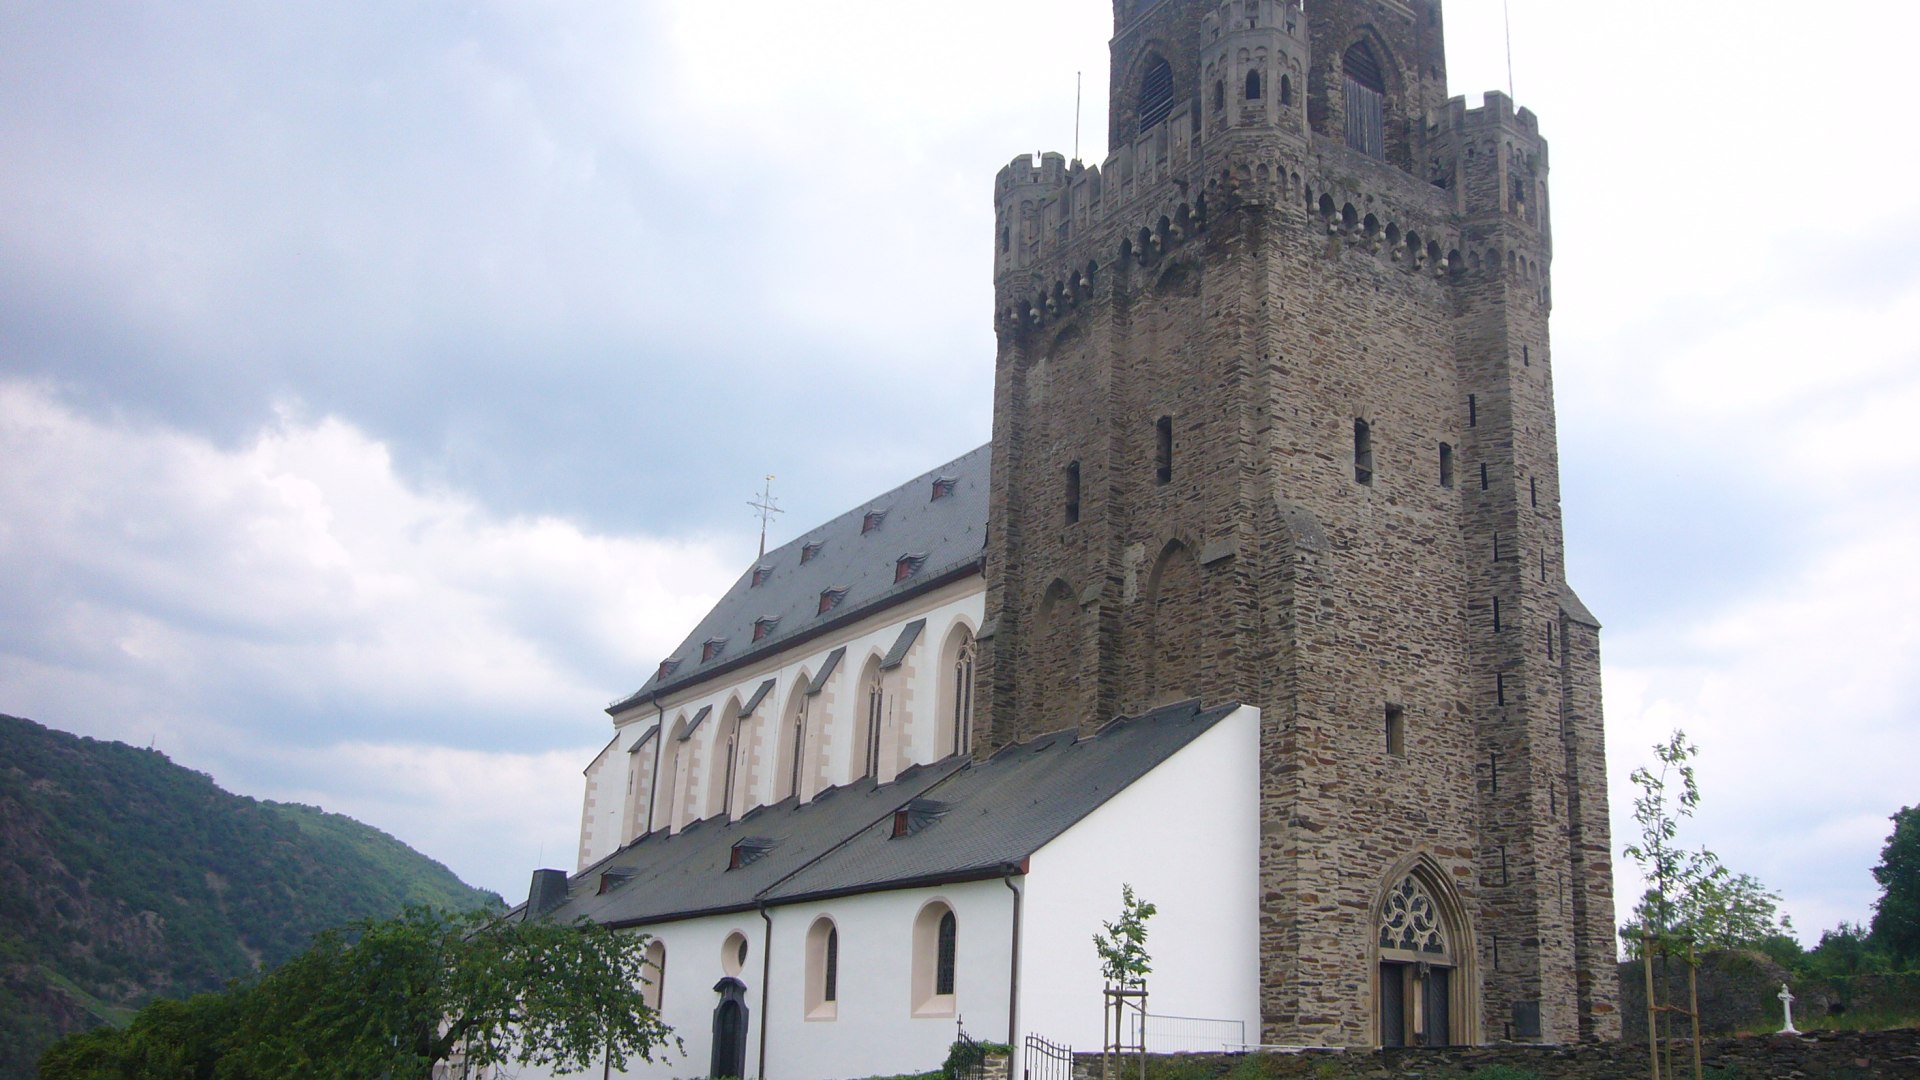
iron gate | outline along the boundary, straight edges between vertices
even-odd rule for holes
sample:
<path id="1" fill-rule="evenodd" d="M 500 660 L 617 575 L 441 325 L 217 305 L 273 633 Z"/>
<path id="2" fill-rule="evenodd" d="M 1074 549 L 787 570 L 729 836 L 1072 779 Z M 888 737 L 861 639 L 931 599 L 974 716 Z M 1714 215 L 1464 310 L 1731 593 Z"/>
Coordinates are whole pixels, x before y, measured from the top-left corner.
<path id="1" fill-rule="evenodd" d="M 1073 1058 L 1071 1048 L 1055 1044 L 1038 1035 L 1030 1034 L 1025 1038 L 1023 1061 L 1023 1080 L 1073 1080 Z"/>

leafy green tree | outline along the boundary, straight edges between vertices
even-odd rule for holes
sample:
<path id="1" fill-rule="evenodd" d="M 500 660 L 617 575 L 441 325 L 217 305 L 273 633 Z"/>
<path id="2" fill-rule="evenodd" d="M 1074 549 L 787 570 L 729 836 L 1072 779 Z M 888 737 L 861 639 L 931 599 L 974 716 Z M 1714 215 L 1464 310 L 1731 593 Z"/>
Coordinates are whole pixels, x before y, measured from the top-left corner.
<path id="1" fill-rule="evenodd" d="M 1130 884 L 1123 887 L 1121 916 L 1114 922 L 1103 922 L 1105 934 L 1095 933 L 1093 941 L 1102 963 L 1103 974 L 1109 985 L 1123 989 L 1144 987 L 1145 976 L 1151 973 L 1151 961 L 1145 947 L 1147 934 L 1146 921 L 1158 912 L 1153 903 L 1138 900 Z"/>
<path id="2" fill-rule="evenodd" d="M 461 1061 L 474 1068 L 509 1064 L 550 1066 L 565 1073 L 647 1059 L 673 1035 L 642 999 L 647 938 L 594 926 L 494 920 L 482 914 L 458 916 L 411 908 L 401 917 L 322 933 L 307 951 L 250 986 L 184 1003 L 162 1002 L 144 1009 L 125 1032 L 77 1036 L 60 1043 L 42 1060 L 41 1080 L 247 1080 L 295 1076 L 319 1080 L 430 1077 L 436 1064 Z"/>
<path id="3" fill-rule="evenodd" d="M 1880 864 L 1873 869 L 1873 875 L 1883 890 L 1871 922 L 1871 939 L 1873 946 L 1904 968 L 1920 960 L 1920 807 L 1905 807 L 1891 817 L 1895 827 L 1883 849 Z"/>
<path id="4" fill-rule="evenodd" d="M 1634 921 L 1620 930 L 1630 956 L 1641 957 L 1648 935 L 1658 950 L 1683 953 L 1690 947 L 1704 949 L 1755 948 L 1792 929 L 1789 921 L 1778 914 L 1779 897 L 1749 874 L 1734 875 L 1709 849 L 1688 850 L 1677 844 L 1682 820 L 1692 817 L 1701 799 L 1693 762 L 1699 749 L 1678 730 L 1664 743 L 1654 746 L 1659 771 L 1643 766 L 1630 775 L 1638 791 L 1633 815 L 1641 831 L 1640 839 L 1623 850 L 1641 865 L 1649 886 L 1636 908 Z"/>

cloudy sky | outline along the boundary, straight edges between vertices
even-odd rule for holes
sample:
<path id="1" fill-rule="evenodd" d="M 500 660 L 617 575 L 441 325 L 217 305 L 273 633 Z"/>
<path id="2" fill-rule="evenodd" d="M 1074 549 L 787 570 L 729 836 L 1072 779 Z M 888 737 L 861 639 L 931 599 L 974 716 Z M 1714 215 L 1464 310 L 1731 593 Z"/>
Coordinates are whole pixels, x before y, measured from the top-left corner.
<path id="1" fill-rule="evenodd" d="M 989 438 L 991 180 L 1016 152 L 1073 148 L 1075 72 L 1086 72 L 1085 156 L 1103 156 L 1109 10 L 1105 0 L 877 0 L 250 4 L 0 0 L 0 628 L 0 711 L 159 749 L 244 794 L 316 803 L 375 823 L 513 899 L 537 865 L 572 865 L 582 766 L 611 733 L 602 707 L 634 688 L 753 555 L 756 523 L 744 504 L 769 472 L 787 510 L 775 541 Z M 1603 6 L 1513 0 L 1513 83 L 1553 141 L 1557 369 L 1571 578 L 1603 621 L 1617 840 L 1626 840 L 1627 773 L 1676 725 L 1700 742 L 1706 803 L 1689 836 L 1780 891 L 1803 933 L 1867 915 L 1888 813 L 1919 801 L 1920 445 L 1905 429 L 1920 412 L 1920 191 L 1903 74 L 1920 15 L 1879 2 L 1625 1 Z M 1453 0 L 1448 12 L 1453 87 L 1471 98 L 1509 82 L 1499 0 Z"/>

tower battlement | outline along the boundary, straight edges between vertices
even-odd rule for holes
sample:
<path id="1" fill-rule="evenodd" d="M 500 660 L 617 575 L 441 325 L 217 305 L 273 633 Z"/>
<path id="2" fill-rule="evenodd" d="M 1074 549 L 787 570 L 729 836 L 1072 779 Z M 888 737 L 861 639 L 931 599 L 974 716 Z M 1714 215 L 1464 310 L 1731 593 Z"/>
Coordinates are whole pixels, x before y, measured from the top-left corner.
<path id="1" fill-rule="evenodd" d="M 1284 219 L 1336 239 L 1328 255 L 1360 246 L 1410 268 L 1450 278 L 1532 268 L 1542 290 L 1551 252 L 1546 226 L 1547 146 L 1535 115 L 1496 90 L 1476 109 L 1457 96 L 1427 116 L 1424 135 L 1428 159 L 1425 184 L 1393 167 L 1359 158 L 1344 146 L 1326 147 L 1306 134 L 1273 124 L 1195 130 L 1190 108 L 1177 106 L 1160 125 L 1096 167 L 1053 153 L 1020 156 L 1000 171 L 996 184 L 995 304 L 1002 325 L 1043 322 L 1070 309 L 1095 286 L 1103 268 L 1152 261 L 1206 227 L 1213 212 L 1246 204 L 1279 208 Z M 1522 227 L 1512 235 L 1490 236 L 1486 224 L 1503 221 Z"/>

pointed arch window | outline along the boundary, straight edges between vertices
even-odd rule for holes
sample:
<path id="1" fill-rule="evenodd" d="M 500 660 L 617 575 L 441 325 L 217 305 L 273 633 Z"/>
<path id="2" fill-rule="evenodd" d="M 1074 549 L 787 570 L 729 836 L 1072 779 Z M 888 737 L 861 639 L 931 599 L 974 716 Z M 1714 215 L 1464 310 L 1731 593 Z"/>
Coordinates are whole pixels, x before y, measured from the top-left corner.
<path id="1" fill-rule="evenodd" d="M 1373 157 L 1384 157 L 1384 109 L 1386 90 L 1384 71 L 1369 45 L 1363 41 L 1355 44 L 1347 50 L 1343 58 L 1346 114 L 1346 141 L 1350 148 Z"/>
<path id="2" fill-rule="evenodd" d="M 1164 58 L 1156 56 L 1150 61 L 1142 78 L 1138 101 L 1138 131 L 1143 134 L 1155 127 L 1169 116 L 1175 104 L 1174 79 L 1170 64 Z"/>

